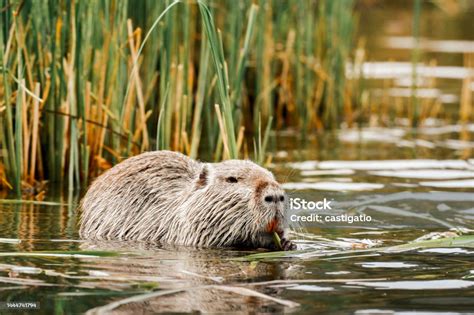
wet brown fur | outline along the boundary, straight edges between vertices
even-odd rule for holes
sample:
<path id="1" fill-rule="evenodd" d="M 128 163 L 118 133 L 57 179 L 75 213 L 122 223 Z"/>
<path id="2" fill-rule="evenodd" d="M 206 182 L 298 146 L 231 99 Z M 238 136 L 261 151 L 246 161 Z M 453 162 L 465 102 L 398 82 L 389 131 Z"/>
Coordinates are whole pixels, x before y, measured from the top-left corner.
<path id="1" fill-rule="evenodd" d="M 274 247 L 272 234 L 265 230 L 270 222 L 278 221 L 275 231 L 285 238 L 287 198 L 271 172 L 247 160 L 230 160 L 218 163 L 201 163 L 179 153 L 168 151 L 156 151 L 144 153 L 128 159 L 116 165 L 94 181 L 81 202 L 82 214 L 80 232 L 81 237 L 87 239 L 112 240 L 139 240 L 156 241 L 172 244 L 209 247 Z M 265 201 L 265 196 L 272 196 L 272 201 Z"/>

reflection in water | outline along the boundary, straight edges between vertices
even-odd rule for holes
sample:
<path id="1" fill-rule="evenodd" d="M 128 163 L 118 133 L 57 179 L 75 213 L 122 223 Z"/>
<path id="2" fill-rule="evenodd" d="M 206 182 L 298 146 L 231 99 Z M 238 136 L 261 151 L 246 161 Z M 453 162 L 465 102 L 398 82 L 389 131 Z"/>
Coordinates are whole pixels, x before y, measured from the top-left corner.
<path id="1" fill-rule="evenodd" d="M 474 42 L 465 40 L 434 40 L 427 38 L 419 38 L 418 44 L 413 37 L 392 36 L 382 39 L 384 45 L 389 48 L 404 49 L 408 49 L 410 50 L 415 48 L 415 44 L 419 45 L 419 48 L 425 51 L 437 52 L 450 53 L 474 53 Z"/>
<path id="2" fill-rule="evenodd" d="M 367 62 L 362 65 L 362 69 L 356 69 L 362 71 L 362 73 L 365 78 L 378 79 L 393 79 L 407 77 L 411 77 L 413 69 L 411 62 L 394 62 L 390 61 L 388 62 Z M 427 78 L 454 79 L 459 79 L 459 80 L 470 77 L 474 75 L 474 70 L 469 69 L 469 68 L 453 66 L 427 66 L 420 64 L 416 66 L 416 71 L 419 76 Z M 354 77 L 353 70 L 349 67 L 347 75 L 350 77 Z M 357 74 L 360 72 L 354 72 Z"/>
<path id="3" fill-rule="evenodd" d="M 152 244 L 129 242 L 87 242 L 80 245 L 83 250 L 111 250 L 132 253 L 140 257 L 108 258 L 99 261 L 89 261 L 82 260 L 81 268 L 91 268 L 105 272 L 108 276 L 101 279 L 115 279 L 123 277 L 130 280 L 154 280 L 162 291 L 171 290 L 169 294 L 118 307 L 116 311 L 128 313 L 135 311 L 146 312 L 190 312 L 194 311 L 209 312 L 247 312 L 251 310 L 263 310 L 269 307 L 273 310 L 280 310 L 284 308 L 265 299 L 258 299 L 211 287 L 216 284 L 223 285 L 238 280 L 242 281 L 260 278 L 264 279 L 285 278 L 285 269 L 289 264 L 259 264 L 252 266 L 223 259 L 225 257 L 229 259 L 244 254 L 240 252 L 216 250 L 195 250 L 187 248 L 173 247 L 158 247 Z M 178 289 L 183 291 L 174 293 Z"/>

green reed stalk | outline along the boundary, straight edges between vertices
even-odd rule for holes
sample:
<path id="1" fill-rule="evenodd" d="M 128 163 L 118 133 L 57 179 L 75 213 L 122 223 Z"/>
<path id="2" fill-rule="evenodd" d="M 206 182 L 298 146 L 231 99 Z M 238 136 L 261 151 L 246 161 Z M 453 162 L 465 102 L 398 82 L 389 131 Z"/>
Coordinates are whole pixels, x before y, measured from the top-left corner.
<path id="1" fill-rule="evenodd" d="M 304 54 L 306 65 L 304 69 L 304 81 L 301 83 L 304 97 L 301 103 L 304 108 L 303 111 L 304 115 L 302 125 L 302 130 L 307 130 L 309 124 L 312 118 L 314 102 L 315 92 L 314 69 L 313 71 L 314 63 L 313 57 L 314 53 L 314 29 L 313 27 L 315 18 L 313 12 L 317 11 L 313 7 L 311 2 L 307 2 L 305 7 L 306 11 L 304 22 L 305 36 Z"/>
<path id="2" fill-rule="evenodd" d="M 257 132 L 257 138 L 256 142 L 254 139 L 254 152 L 256 160 L 258 164 L 263 165 L 265 161 L 265 155 L 267 147 L 273 119 L 273 117 L 269 117 L 269 118 L 264 132 L 262 136 L 261 123 L 261 117 L 259 117 L 259 122 Z"/>
<path id="3" fill-rule="evenodd" d="M 242 7 L 245 6 L 245 1 L 225 1 L 222 7 L 230 12 L 236 12 L 230 16 L 229 16 L 223 27 L 225 34 L 228 34 L 225 39 L 224 45 L 226 46 L 228 54 L 227 62 L 228 66 L 230 85 L 236 80 L 237 66 L 239 55 L 239 51 L 241 34 L 243 26 L 242 25 L 242 19 L 241 17 L 244 11 Z"/>
<path id="4" fill-rule="evenodd" d="M 240 104 L 241 100 L 241 96 L 245 71 L 247 61 L 250 47 L 251 40 L 253 35 L 257 17 L 258 5 L 252 4 L 249 11 L 249 17 L 248 21 L 247 28 L 244 40 L 244 44 L 240 52 L 236 70 L 236 78 L 233 85 L 233 91 L 231 100 L 233 104 Z"/>
<path id="5" fill-rule="evenodd" d="M 15 182 L 21 183 L 22 174 L 23 168 L 23 132 L 22 128 L 23 126 L 23 119 L 22 112 L 24 104 L 24 94 L 22 86 L 23 81 L 22 64 L 22 59 L 21 52 L 18 48 L 17 55 L 17 61 L 18 77 L 20 81 L 18 85 L 17 95 L 16 99 L 15 116 L 15 153 L 16 163 Z"/>
<path id="6" fill-rule="evenodd" d="M 295 91 L 296 111 L 298 114 L 297 121 L 304 121 L 306 116 L 303 98 L 304 78 L 304 71 L 306 67 L 301 59 L 304 55 L 305 38 L 305 34 L 308 30 L 305 29 L 304 24 L 304 19 L 296 19 L 296 29 L 295 46 L 294 57 L 289 59 L 294 63 L 295 67 L 295 85 L 294 87 Z M 297 3 L 297 8 L 298 16 L 304 17 L 306 9 L 305 6 L 306 2 L 302 1 Z"/>
<path id="7" fill-rule="evenodd" d="M 412 33 L 413 38 L 415 42 L 415 46 L 412 52 L 411 60 L 412 62 L 412 86 L 411 105 L 413 108 L 412 126 L 417 126 L 419 122 L 419 101 L 417 95 L 417 68 L 420 57 L 420 50 L 419 46 L 420 34 L 420 27 L 421 5 L 421 0 L 415 0 L 413 10 Z"/>
<path id="8" fill-rule="evenodd" d="M 16 152 L 15 145 L 13 122 L 12 106 L 10 101 L 11 97 L 11 87 L 7 75 L 7 61 L 4 54 L 5 46 L 4 47 L 3 29 L 0 33 L 0 58 L 2 62 L 2 76 L 5 110 L 5 126 L 0 131 L 3 134 L 6 129 L 4 140 L 1 144 L 7 153 L 3 157 L 5 164 L 5 168 L 7 176 L 11 183 L 13 183 L 14 190 L 17 195 L 21 194 L 21 179 L 17 175 L 22 173 L 18 171 L 19 164 L 18 163 L 16 154 L 11 154 L 12 152 Z"/>
<path id="9" fill-rule="evenodd" d="M 223 105 L 224 126 L 226 130 L 227 139 L 229 146 L 229 159 L 238 158 L 238 156 L 233 118 L 233 110 L 230 99 L 228 87 L 229 87 L 227 75 L 225 69 L 225 61 L 222 46 L 222 41 L 216 31 L 211 13 L 207 7 L 202 1 L 198 1 L 202 19 L 205 27 L 207 38 L 208 38 L 218 80 L 218 89 L 221 101 Z"/>
<path id="10" fill-rule="evenodd" d="M 195 111 L 194 109 L 192 128 L 192 136 L 190 154 L 191 158 L 197 158 L 199 145 L 202 132 L 201 120 L 203 107 L 205 96 L 206 91 L 205 91 L 208 79 L 208 74 L 210 51 L 208 42 L 206 38 L 203 38 L 201 45 L 200 60 L 199 64 L 200 66 L 196 96 Z"/>
<path id="11" fill-rule="evenodd" d="M 163 120 L 164 112 L 166 110 L 166 106 L 168 98 L 169 91 L 170 89 L 170 85 L 168 84 L 164 93 L 162 103 L 160 107 L 160 111 L 158 117 L 156 131 L 156 150 L 166 149 L 165 148 L 164 141 L 164 132 L 162 124 Z"/>

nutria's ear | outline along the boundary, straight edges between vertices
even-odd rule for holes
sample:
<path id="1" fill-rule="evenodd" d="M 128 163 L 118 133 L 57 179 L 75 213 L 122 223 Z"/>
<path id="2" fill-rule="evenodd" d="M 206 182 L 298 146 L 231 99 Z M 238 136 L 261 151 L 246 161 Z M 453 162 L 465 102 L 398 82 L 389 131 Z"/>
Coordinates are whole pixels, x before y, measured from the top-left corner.
<path id="1" fill-rule="evenodd" d="M 200 189 L 205 187 L 208 183 L 209 172 L 207 167 L 208 166 L 204 165 L 201 170 L 196 183 L 196 188 Z"/>

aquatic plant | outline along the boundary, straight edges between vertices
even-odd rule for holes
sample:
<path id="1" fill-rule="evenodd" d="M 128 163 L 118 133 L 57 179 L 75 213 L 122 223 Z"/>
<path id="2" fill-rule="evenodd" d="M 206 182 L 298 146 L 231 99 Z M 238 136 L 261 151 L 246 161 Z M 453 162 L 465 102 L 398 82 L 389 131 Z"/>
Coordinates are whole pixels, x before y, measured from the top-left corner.
<path id="1" fill-rule="evenodd" d="M 217 159 L 249 156 L 249 146 L 254 146 L 255 158 L 263 164 L 272 120 L 280 127 L 294 126 L 303 130 L 333 126 L 342 121 L 344 96 L 347 92 L 344 77 L 345 63 L 351 51 L 353 26 L 352 1 L 313 1 L 285 2 L 269 0 L 223 1 L 77 1 L 49 0 L 37 2 L 2 2 L 0 41 L 1 76 L 0 95 L 0 144 L 1 152 L 0 185 L 12 189 L 18 194 L 27 186 L 33 192 L 37 183 L 46 180 L 67 184 L 70 189 L 79 187 L 112 165 L 129 156 L 151 149 L 168 149 L 181 151 L 192 156 Z M 260 130 L 263 122 L 265 134 Z"/>
<path id="2" fill-rule="evenodd" d="M 353 0 L 334 1 L 324 0 L 282 1 L 276 0 L 210 1 L 138 1 L 97 0 L 85 1 L 48 0 L 39 2 L 3 1 L 0 6 L 0 187 L 16 191 L 40 191 L 46 179 L 76 189 L 124 158 L 147 150 L 164 149 L 176 150 L 201 159 L 252 158 L 261 163 L 271 161 L 267 151 L 274 144 L 269 136 L 272 129 L 292 128 L 305 137 L 307 132 L 338 127 L 343 123 L 348 127 L 377 123 L 388 125 L 404 120 L 416 127 L 431 117 L 450 117 L 439 99 L 419 99 L 418 70 L 422 61 L 421 24 L 422 9 L 428 5 L 414 0 L 412 33 L 416 40 L 412 56 L 411 97 L 406 99 L 389 95 L 394 80 L 384 80 L 380 98 L 370 93 L 363 69 L 366 60 L 365 41 L 362 37 L 354 44 L 357 23 Z M 471 78 L 467 76 L 463 82 L 458 115 L 462 123 L 473 120 Z M 436 89 L 436 79 L 425 81 L 426 88 Z M 472 56 L 465 54 L 465 67 L 472 68 Z M 437 66 L 432 60 L 427 68 Z"/>

